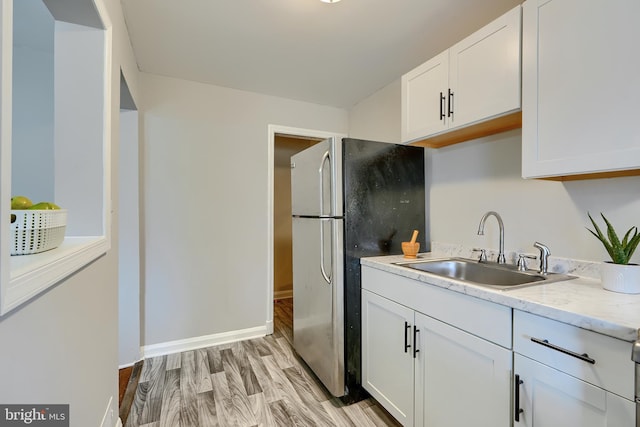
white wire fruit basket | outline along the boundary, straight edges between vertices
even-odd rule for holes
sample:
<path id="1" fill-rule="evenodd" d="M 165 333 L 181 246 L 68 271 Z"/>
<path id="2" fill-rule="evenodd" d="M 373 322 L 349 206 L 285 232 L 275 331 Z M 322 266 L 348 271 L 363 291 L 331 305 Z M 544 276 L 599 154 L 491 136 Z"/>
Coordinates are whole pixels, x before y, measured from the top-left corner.
<path id="1" fill-rule="evenodd" d="M 65 234 L 67 218 L 67 209 L 57 209 L 55 210 L 11 210 L 11 223 L 10 228 L 11 248 L 10 255 L 23 255 L 39 253 L 56 248 L 63 242 Z"/>

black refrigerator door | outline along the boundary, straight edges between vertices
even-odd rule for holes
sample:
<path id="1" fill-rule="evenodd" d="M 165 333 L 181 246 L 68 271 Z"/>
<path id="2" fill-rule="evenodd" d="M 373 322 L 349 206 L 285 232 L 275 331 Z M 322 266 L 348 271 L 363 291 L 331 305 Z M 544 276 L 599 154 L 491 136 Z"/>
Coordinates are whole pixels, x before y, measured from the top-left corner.
<path id="1" fill-rule="evenodd" d="M 343 142 L 343 183 L 346 250 L 355 257 L 394 254 L 401 254 L 401 242 L 410 240 L 414 229 L 420 230 L 419 240 L 425 250 L 425 185 L 424 148 L 351 139 L 345 138 Z"/>
<path id="2" fill-rule="evenodd" d="M 414 229 L 420 232 L 418 240 L 422 251 L 430 250 L 426 245 L 425 190 L 425 175 L 424 148 L 344 138 L 343 143 L 343 176 L 345 280 L 345 349 L 346 387 L 351 400 L 358 400 L 363 393 L 361 387 L 361 289 L 360 258 L 367 256 L 402 254 L 401 242 L 410 240 Z"/>

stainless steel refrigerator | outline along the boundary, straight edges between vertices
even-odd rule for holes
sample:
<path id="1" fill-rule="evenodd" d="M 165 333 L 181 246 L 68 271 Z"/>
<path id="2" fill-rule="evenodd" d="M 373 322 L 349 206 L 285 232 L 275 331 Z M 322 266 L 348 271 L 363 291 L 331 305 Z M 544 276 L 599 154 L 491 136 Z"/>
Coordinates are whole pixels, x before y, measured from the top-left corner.
<path id="1" fill-rule="evenodd" d="M 293 233 L 293 334 L 294 348 L 331 393 L 347 402 L 359 400 L 366 395 L 361 386 L 361 314 L 360 257 L 401 254 L 401 242 L 410 240 L 413 229 L 420 230 L 421 250 L 428 250 L 425 211 L 425 169 L 424 148 L 347 138 L 329 138 L 291 157 Z"/>

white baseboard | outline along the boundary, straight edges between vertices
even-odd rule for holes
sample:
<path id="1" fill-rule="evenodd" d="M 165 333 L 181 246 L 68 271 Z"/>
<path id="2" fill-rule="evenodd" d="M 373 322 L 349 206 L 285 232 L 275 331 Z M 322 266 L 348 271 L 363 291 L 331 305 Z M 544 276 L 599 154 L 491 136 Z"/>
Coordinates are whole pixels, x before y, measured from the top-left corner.
<path id="1" fill-rule="evenodd" d="M 285 299 L 294 297 L 293 296 L 293 289 L 289 289 L 291 290 L 275 291 L 274 294 L 274 300 L 281 299 Z"/>
<path id="2" fill-rule="evenodd" d="M 129 363 L 122 365 L 119 366 L 118 369 L 122 369 L 134 366 L 134 365 L 144 359 L 142 359 L 142 358 L 138 360 L 131 363 Z M 142 347 L 141 350 L 142 352 Z"/>
<path id="3" fill-rule="evenodd" d="M 261 337 L 267 334 L 266 325 L 258 327 L 203 336 L 150 345 L 142 347 L 143 351 L 143 358 L 148 358 L 208 347 L 243 340 Z"/>
<path id="4" fill-rule="evenodd" d="M 122 421 L 119 417 L 117 420 L 116 427 L 123 427 Z"/>

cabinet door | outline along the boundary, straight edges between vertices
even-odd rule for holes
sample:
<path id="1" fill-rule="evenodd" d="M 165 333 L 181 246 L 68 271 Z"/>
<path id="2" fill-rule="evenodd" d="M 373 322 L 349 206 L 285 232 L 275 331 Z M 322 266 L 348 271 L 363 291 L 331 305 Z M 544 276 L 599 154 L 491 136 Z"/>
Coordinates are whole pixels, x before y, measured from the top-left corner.
<path id="1" fill-rule="evenodd" d="M 640 3 L 636 0 L 594 0 L 587 3 L 580 0 L 529 0 L 524 3 L 523 16 L 523 133 L 522 171 L 524 177 L 545 177 L 640 168 L 640 127 L 637 122 L 640 112 L 640 57 L 636 43 L 640 38 L 640 27 L 637 22 L 640 15 Z"/>
<path id="2" fill-rule="evenodd" d="M 395 418 L 405 426 L 413 426 L 413 380 L 414 376 L 413 361 L 413 310 L 368 291 L 362 290 L 362 379 L 363 387 Z"/>
<path id="3" fill-rule="evenodd" d="M 452 47 L 449 54 L 449 85 L 453 93 L 449 100 L 450 105 L 446 108 L 454 111 L 449 124 L 450 128 L 462 126 L 520 109 L 521 105 L 521 64 L 520 51 L 521 29 L 521 7 L 518 6 Z"/>
<path id="4" fill-rule="evenodd" d="M 443 427 L 510 427 L 511 398 L 512 352 L 508 350 L 427 316 L 416 312 L 416 326 L 418 330 L 416 344 L 419 351 L 416 359 L 415 400 L 416 426 Z"/>
<path id="5" fill-rule="evenodd" d="M 522 382 L 519 386 L 519 400 L 513 403 L 523 410 L 519 415 L 519 422 L 514 422 L 514 426 L 541 427 L 594 427 L 635 426 L 635 403 L 521 355 L 516 353 L 514 371 L 519 377 Z"/>
<path id="6" fill-rule="evenodd" d="M 448 86 L 448 52 L 447 50 L 406 74 L 402 76 L 401 82 L 402 104 L 402 141 L 406 142 L 424 137 L 428 135 L 444 131 L 447 125 L 446 108 L 446 102 Z"/>

